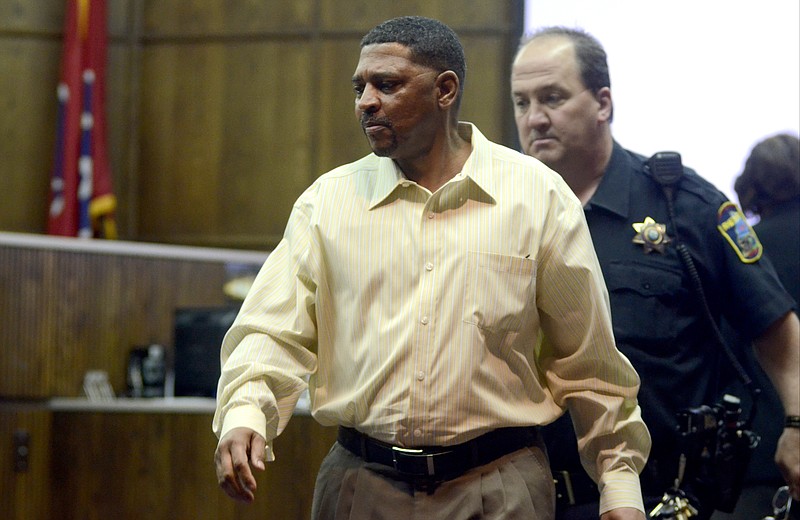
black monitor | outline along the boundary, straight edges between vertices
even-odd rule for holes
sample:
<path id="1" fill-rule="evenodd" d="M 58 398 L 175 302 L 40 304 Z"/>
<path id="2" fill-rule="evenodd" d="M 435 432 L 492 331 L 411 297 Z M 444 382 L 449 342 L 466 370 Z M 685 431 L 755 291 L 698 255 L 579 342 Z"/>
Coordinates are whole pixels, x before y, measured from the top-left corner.
<path id="1" fill-rule="evenodd" d="M 175 348 L 174 369 L 174 396 L 216 397 L 217 384 L 220 376 L 220 348 L 225 334 L 232 324 L 239 310 L 239 305 L 196 308 L 179 308 L 175 310 L 174 344 Z"/>

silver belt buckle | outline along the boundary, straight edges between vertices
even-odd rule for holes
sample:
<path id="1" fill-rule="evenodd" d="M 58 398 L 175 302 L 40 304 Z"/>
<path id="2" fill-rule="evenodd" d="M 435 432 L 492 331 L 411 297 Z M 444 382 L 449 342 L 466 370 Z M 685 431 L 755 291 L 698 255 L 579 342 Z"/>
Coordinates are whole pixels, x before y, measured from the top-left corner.
<path id="1" fill-rule="evenodd" d="M 435 470 L 433 458 L 434 454 L 424 454 L 423 450 L 419 449 L 402 448 L 400 447 L 392 446 L 392 453 L 394 469 L 400 472 L 411 473 L 413 472 L 404 471 L 401 465 L 398 461 L 398 455 L 413 459 L 426 458 L 426 467 L 428 476 L 432 476 L 435 475 Z"/>
<path id="2" fill-rule="evenodd" d="M 576 503 L 570 475 L 569 471 L 557 471 L 560 477 L 560 481 L 563 485 L 566 493 L 566 497 L 569 505 L 575 505 Z"/>

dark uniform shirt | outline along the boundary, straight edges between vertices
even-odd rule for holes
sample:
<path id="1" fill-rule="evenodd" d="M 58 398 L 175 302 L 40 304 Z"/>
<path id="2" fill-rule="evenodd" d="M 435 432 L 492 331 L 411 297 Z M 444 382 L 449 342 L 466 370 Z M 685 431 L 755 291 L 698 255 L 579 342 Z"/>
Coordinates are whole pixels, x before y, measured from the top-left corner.
<path id="1" fill-rule="evenodd" d="M 646 159 L 615 144 L 612 156 L 599 187 L 584 210 L 609 292 L 614 332 L 619 349 L 629 358 L 641 377 L 639 402 L 653 442 L 650 458 L 642 476 L 643 494 L 660 496 L 672 483 L 677 473 L 677 411 L 720 401 L 720 373 L 729 364 L 709 325 L 675 245 L 680 238 L 691 254 L 715 321 L 723 316 L 735 325 L 740 334 L 751 339 L 761 335 L 769 325 L 792 308 L 792 300 L 780 284 L 770 263 L 760 258 L 761 245 L 737 208 L 729 203 L 726 196 L 687 167 L 674 194 L 674 225 L 669 216 L 666 196 L 645 167 Z M 571 422 L 564 417 L 544 429 L 552 469 L 581 473 Z"/>

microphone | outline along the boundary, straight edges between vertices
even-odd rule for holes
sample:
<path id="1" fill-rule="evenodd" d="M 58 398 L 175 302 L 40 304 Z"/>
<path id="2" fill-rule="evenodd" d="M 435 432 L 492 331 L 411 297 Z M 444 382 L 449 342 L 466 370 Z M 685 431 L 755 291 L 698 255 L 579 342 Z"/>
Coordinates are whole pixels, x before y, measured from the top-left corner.
<path id="1" fill-rule="evenodd" d="M 679 182 L 683 174 L 683 169 L 681 156 L 678 152 L 666 151 L 658 152 L 648 159 L 647 164 L 655 180 L 663 187 L 670 187 Z"/>

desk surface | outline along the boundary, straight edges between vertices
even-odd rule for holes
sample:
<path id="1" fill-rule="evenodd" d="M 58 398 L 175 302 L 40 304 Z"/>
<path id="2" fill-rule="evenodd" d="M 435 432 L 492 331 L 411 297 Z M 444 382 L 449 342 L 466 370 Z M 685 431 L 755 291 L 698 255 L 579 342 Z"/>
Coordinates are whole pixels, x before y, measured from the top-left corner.
<path id="1" fill-rule="evenodd" d="M 216 403 L 215 398 L 195 397 L 167 397 L 165 398 L 120 398 L 104 401 L 95 401 L 84 398 L 55 398 L 48 401 L 47 408 L 55 412 L 121 413 L 173 413 L 196 414 L 214 414 Z M 308 401 L 302 396 L 295 409 L 295 415 L 310 415 L 310 409 Z"/>

